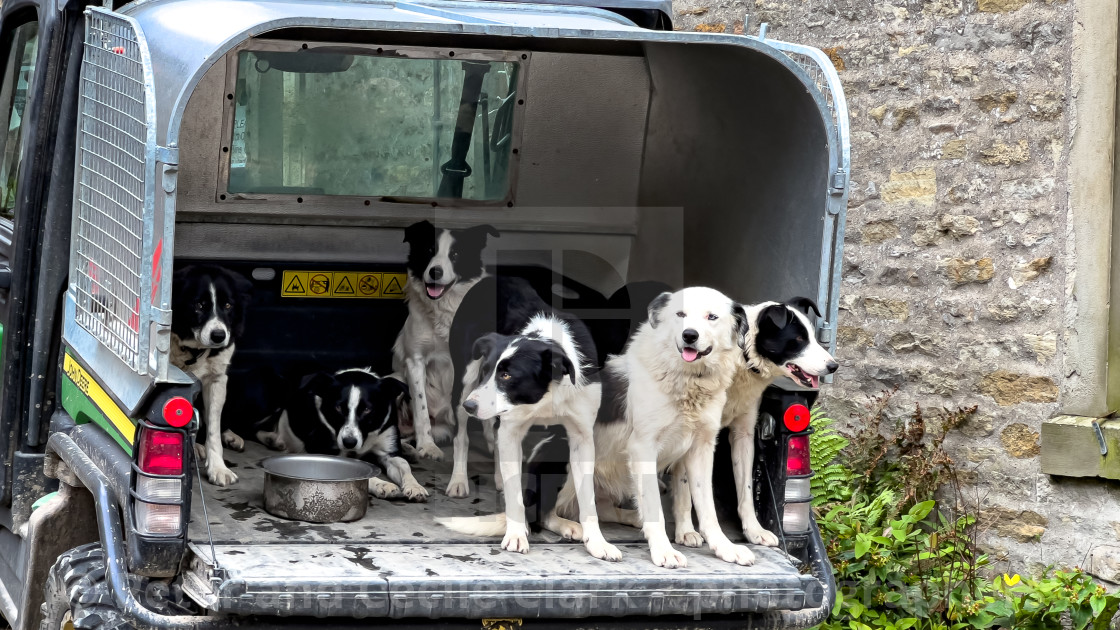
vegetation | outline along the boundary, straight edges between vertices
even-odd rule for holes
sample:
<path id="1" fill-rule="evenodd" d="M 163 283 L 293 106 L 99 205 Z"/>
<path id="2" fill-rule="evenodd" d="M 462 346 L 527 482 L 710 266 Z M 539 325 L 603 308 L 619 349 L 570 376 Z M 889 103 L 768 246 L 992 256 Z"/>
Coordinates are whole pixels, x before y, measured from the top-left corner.
<path id="1" fill-rule="evenodd" d="M 967 506 L 958 484 L 953 460 L 943 449 L 944 438 L 975 413 L 976 407 L 930 413 L 932 428 L 927 430 L 927 414 L 918 406 L 907 418 L 891 419 L 887 410 L 892 391 L 871 399 L 852 424 L 857 430 L 846 437 L 819 408 L 814 410 L 811 443 L 815 474 L 813 489 L 819 525 L 837 579 L 838 593 L 832 615 L 818 630 L 952 630 L 993 629 L 1038 630 L 1060 628 L 1106 630 L 1120 606 L 1120 595 L 1108 592 L 1079 569 L 1050 568 L 1035 578 L 998 574 L 975 543 L 977 506 Z"/>

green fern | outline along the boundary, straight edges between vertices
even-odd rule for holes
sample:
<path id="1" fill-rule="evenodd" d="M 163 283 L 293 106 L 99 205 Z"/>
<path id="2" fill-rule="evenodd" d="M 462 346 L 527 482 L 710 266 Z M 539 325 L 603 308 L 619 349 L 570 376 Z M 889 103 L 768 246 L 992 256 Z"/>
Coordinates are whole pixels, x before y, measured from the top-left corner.
<path id="1" fill-rule="evenodd" d="M 852 473 L 836 461 L 841 452 L 849 445 L 849 440 L 832 427 L 836 421 L 827 417 L 819 406 L 815 406 L 811 413 L 811 426 L 815 427 L 810 437 L 810 456 L 812 467 L 815 473 L 811 483 L 814 506 L 846 501 L 852 497 Z"/>

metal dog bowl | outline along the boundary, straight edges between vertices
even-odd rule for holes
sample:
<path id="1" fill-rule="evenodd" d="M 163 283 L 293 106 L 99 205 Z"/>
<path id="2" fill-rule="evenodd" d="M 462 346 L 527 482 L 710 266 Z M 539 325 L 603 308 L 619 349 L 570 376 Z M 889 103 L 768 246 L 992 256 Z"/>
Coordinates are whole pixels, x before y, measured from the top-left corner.
<path id="1" fill-rule="evenodd" d="M 265 472 L 264 489 L 264 507 L 271 514 L 285 518 L 317 523 L 348 522 L 360 519 L 365 515 L 368 504 L 368 479 L 374 475 L 374 468 L 368 463 L 354 459 L 325 455 L 297 454 L 272 457 L 261 462 Z"/>

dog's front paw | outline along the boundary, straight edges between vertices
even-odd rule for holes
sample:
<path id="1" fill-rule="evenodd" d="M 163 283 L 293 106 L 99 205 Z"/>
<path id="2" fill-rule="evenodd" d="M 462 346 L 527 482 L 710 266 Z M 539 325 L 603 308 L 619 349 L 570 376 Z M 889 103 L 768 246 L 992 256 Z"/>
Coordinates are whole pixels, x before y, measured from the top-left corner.
<path id="1" fill-rule="evenodd" d="M 589 540 L 584 543 L 587 550 L 592 556 L 598 559 L 610 561 L 621 561 L 622 555 L 620 550 L 601 537 L 593 540 Z"/>
<path id="2" fill-rule="evenodd" d="M 217 462 L 207 461 L 206 476 L 209 482 L 214 485 L 224 487 L 235 483 L 238 479 L 237 475 L 227 468 L 224 463 L 220 461 L 219 457 Z"/>
<path id="3" fill-rule="evenodd" d="M 377 478 L 373 478 L 369 480 L 368 487 L 370 494 L 379 499 L 388 499 L 399 498 L 401 495 L 401 490 L 399 486 L 391 482 Z"/>
<path id="4" fill-rule="evenodd" d="M 459 477 L 453 476 L 448 485 L 445 493 L 452 498 L 464 498 L 470 495 L 470 488 L 468 479 L 465 477 Z"/>
<path id="5" fill-rule="evenodd" d="M 194 443 L 194 450 L 197 461 L 205 462 L 207 458 L 205 445 L 200 443 Z"/>
<path id="6" fill-rule="evenodd" d="M 665 545 L 651 545 L 650 550 L 652 560 L 655 565 L 671 569 L 676 568 L 683 568 L 687 566 L 687 561 L 684 555 L 666 543 Z"/>
<path id="7" fill-rule="evenodd" d="M 749 566 L 754 564 L 755 558 L 753 552 L 746 546 L 732 543 L 729 541 L 726 543 L 712 546 L 711 548 L 714 554 L 722 560 L 744 566 Z"/>
<path id="8" fill-rule="evenodd" d="M 244 440 L 239 436 L 230 430 L 227 430 L 222 433 L 222 441 L 225 446 L 235 451 L 240 452 L 244 450 Z"/>
<path id="9" fill-rule="evenodd" d="M 761 525 L 755 525 L 757 526 L 744 528 L 744 534 L 748 542 L 752 544 L 774 547 L 779 546 L 779 540 L 777 536 L 769 531 L 761 527 Z"/>
<path id="10" fill-rule="evenodd" d="M 279 434 L 274 432 L 258 431 L 255 436 L 259 442 L 271 450 L 282 451 L 286 451 L 287 449 L 285 442 L 280 438 Z"/>
<path id="11" fill-rule="evenodd" d="M 704 541 L 702 535 L 695 531 L 684 531 L 678 530 L 674 539 L 676 543 L 692 548 L 697 548 L 701 547 Z"/>
<path id="12" fill-rule="evenodd" d="M 427 501 L 429 495 L 426 489 L 422 487 L 419 483 L 413 481 L 405 483 L 402 489 L 403 494 L 407 500 L 415 502 L 423 502 Z"/>
<path id="13" fill-rule="evenodd" d="M 502 549 L 509 551 L 525 554 L 529 549 L 529 544 L 527 538 L 527 534 L 522 528 L 508 528 L 501 545 Z"/>
<path id="14" fill-rule="evenodd" d="M 421 457 L 439 461 L 444 458 L 444 452 L 436 445 L 434 441 L 428 441 L 423 443 L 418 443 L 416 451 Z"/>

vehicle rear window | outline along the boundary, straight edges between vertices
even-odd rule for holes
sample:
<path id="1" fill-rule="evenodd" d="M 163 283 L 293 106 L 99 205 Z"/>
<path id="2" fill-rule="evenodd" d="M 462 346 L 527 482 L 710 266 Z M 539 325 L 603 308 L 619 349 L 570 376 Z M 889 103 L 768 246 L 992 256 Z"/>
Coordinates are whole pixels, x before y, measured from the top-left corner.
<path id="1" fill-rule="evenodd" d="M 483 201 L 501 201 L 509 197 L 513 121 L 517 103 L 519 61 L 487 59 L 487 53 L 463 54 L 432 59 L 379 49 L 323 46 L 297 50 L 242 50 L 238 55 L 236 81 L 232 94 L 232 128 L 228 148 L 228 193 L 252 195 L 311 195 L 412 198 L 458 198 Z"/>

